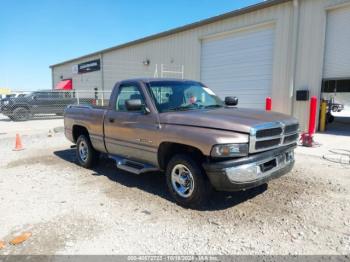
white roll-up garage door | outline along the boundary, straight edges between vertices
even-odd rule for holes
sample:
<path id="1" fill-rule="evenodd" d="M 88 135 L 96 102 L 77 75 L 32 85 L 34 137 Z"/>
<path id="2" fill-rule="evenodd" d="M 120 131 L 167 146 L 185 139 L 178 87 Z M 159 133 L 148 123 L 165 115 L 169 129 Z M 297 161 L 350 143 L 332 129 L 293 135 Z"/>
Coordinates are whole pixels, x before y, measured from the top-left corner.
<path id="1" fill-rule="evenodd" d="M 348 6 L 329 11 L 327 17 L 326 40 L 325 48 L 324 71 L 324 78 L 328 79 L 341 78 L 350 78 L 350 7 Z"/>
<path id="2" fill-rule="evenodd" d="M 260 109 L 264 108 L 266 97 L 271 95 L 273 60 L 274 27 L 265 27 L 253 30 L 242 31 L 219 38 L 209 39 L 202 40 L 201 67 L 201 81 L 212 89 L 222 98 L 226 96 L 237 96 L 239 99 L 239 107 L 259 108 Z"/>

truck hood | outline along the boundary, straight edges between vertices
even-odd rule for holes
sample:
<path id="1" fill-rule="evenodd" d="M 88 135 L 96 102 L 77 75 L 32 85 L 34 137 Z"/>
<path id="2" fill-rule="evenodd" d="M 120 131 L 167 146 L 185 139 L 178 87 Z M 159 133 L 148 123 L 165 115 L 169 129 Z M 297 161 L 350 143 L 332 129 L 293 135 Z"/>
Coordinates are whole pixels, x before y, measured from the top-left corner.
<path id="1" fill-rule="evenodd" d="M 169 112 L 160 114 L 160 120 L 161 124 L 167 124 L 192 126 L 233 131 L 244 133 L 249 133 L 251 128 L 251 127 L 269 122 L 293 122 L 297 123 L 296 119 L 290 116 L 284 114 L 273 112 L 268 112 L 261 110 L 238 108 L 232 107 L 234 108 L 224 108 L 205 110 L 193 110 L 173 112 Z"/>

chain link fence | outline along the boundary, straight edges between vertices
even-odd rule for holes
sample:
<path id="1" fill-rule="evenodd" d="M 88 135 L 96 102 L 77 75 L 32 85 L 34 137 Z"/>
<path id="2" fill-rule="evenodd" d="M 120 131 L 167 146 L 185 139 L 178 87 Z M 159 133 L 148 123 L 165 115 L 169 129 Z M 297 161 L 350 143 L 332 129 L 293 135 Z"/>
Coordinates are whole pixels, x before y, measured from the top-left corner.
<path id="1" fill-rule="evenodd" d="M 85 104 L 97 106 L 108 106 L 111 91 L 100 91 L 96 90 L 92 91 L 77 90 L 67 91 L 49 90 L 47 91 L 39 91 L 15 92 L 15 95 L 6 97 L 0 100 L 0 114 L 9 118 L 14 121 L 25 121 L 40 117 L 50 117 L 54 116 L 58 117 L 62 117 L 65 109 L 68 105 L 77 104 Z"/>

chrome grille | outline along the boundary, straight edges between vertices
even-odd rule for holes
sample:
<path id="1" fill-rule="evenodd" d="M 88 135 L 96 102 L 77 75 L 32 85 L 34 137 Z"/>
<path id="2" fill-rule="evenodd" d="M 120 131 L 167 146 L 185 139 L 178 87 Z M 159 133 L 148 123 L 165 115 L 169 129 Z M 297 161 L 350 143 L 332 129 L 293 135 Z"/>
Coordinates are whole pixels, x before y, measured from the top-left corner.
<path id="1" fill-rule="evenodd" d="M 296 134 L 288 135 L 287 134 L 284 138 L 283 144 L 287 144 L 291 143 L 296 142 L 299 137 L 299 135 L 297 132 Z"/>
<path id="2" fill-rule="evenodd" d="M 285 134 L 295 133 L 298 132 L 299 126 L 299 124 L 293 124 L 289 125 L 286 125 L 285 128 Z"/>
<path id="3" fill-rule="evenodd" d="M 263 151 L 280 147 L 281 146 L 289 145 L 297 142 L 299 135 L 298 131 L 299 125 L 293 121 L 294 122 L 274 122 L 268 123 L 261 125 L 255 126 L 251 129 L 250 136 L 249 152 L 252 153 Z"/>
<path id="4" fill-rule="evenodd" d="M 276 136 L 281 135 L 283 130 L 282 131 L 282 127 L 277 127 L 279 128 L 275 128 L 267 129 L 257 130 L 256 135 L 257 138 L 260 138 L 272 136 Z"/>
<path id="5" fill-rule="evenodd" d="M 256 141 L 255 148 L 256 149 L 258 150 L 261 149 L 277 146 L 281 143 L 281 138 L 276 138 L 278 139 L 266 140 L 260 141 Z"/>

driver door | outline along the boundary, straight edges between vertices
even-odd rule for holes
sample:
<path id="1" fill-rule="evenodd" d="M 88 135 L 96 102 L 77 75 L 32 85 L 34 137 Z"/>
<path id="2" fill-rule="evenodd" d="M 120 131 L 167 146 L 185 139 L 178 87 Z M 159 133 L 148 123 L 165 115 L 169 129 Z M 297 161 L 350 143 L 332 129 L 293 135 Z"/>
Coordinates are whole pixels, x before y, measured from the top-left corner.
<path id="1" fill-rule="evenodd" d="M 125 105 L 125 101 L 132 99 L 140 99 L 145 106 L 146 106 L 144 93 L 138 83 L 131 82 L 122 84 L 118 88 L 116 100 L 112 105 L 105 118 L 105 139 L 107 151 L 111 154 L 122 156 L 126 158 L 153 164 L 157 162 L 157 148 L 151 138 L 157 130 L 157 121 L 154 114 L 146 114 L 144 109 L 137 111 L 128 111 Z"/>

